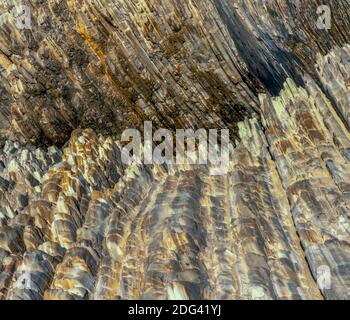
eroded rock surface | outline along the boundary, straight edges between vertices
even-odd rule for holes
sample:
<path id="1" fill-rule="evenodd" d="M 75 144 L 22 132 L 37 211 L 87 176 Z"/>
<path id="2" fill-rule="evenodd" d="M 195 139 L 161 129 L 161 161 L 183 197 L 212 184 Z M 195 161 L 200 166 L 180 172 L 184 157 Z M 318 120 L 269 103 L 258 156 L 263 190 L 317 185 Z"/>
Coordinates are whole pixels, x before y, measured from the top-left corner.
<path id="1" fill-rule="evenodd" d="M 217 128 L 228 127 L 233 135 L 237 133 L 237 123 L 258 110 L 257 93 L 267 91 L 277 96 L 287 78 L 292 78 L 299 85 L 303 85 L 303 74 L 306 70 L 315 77 L 317 72 L 314 67 L 317 54 L 325 55 L 336 45 L 340 46 L 350 42 L 349 0 L 323 1 L 331 6 L 333 18 L 331 30 L 320 30 L 316 28 L 318 4 L 314 1 L 274 0 L 229 1 L 207 0 L 183 0 L 179 1 L 157 0 L 102 0 L 49 0 L 45 1 L 21 1 L 31 10 L 31 29 L 18 30 L 14 21 L 5 22 L 0 29 L 0 63 L 1 67 L 0 100 L 0 143 L 7 139 L 38 144 L 64 144 L 75 128 L 92 128 L 102 133 L 119 135 L 125 128 L 133 127 L 140 128 L 145 120 L 152 120 L 156 126 L 171 128 Z M 3 1 L 3 11 L 17 1 Z"/>
<path id="2" fill-rule="evenodd" d="M 0 30 L 0 299 L 350 299 L 350 65 L 349 0 L 341 0 L 331 3 L 334 20 L 330 31 L 315 28 L 317 2 L 313 1 L 246 1 L 184 0 L 23 1 L 30 7 L 33 19 L 31 30 L 18 30 L 10 20 Z M 145 120 L 152 120 L 156 128 L 229 128 L 231 132 L 231 156 L 228 174 L 211 176 L 207 165 L 190 166 L 124 165 L 121 160 L 120 132 L 126 128 L 141 128 Z M 330 286 L 320 286 L 319 278 L 323 269 L 330 275 Z"/>

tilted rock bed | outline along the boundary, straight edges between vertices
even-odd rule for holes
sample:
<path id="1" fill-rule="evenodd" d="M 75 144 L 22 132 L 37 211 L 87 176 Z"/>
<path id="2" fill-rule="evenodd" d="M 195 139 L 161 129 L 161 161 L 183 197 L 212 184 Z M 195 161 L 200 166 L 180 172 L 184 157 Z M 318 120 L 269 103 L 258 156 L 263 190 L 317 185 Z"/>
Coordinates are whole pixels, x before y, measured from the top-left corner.
<path id="1" fill-rule="evenodd" d="M 32 6 L 32 30 L 18 30 L 9 22 L 0 28 L 0 145 L 0 299 L 325 299 L 350 299 L 350 293 L 350 116 L 350 67 L 349 0 L 340 0 L 332 4 L 334 18 L 332 30 L 317 30 L 314 25 L 316 7 L 311 0 L 292 7 L 292 1 L 262 1 L 166 0 L 74 1 L 41 1 L 39 6 Z M 186 166 L 126 165 L 122 163 L 119 135 L 126 128 L 141 128 L 144 120 L 152 120 L 156 126 L 167 128 L 230 128 L 232 136 L 232 149 L 229 172 L 221 176 L 210 176 L 208 166 Z M 331 274 L 331 289 L 320 289 L 317 284 L 318 269 L 327 266 Z M 30 285 L 23 284 L 23 274 L 29 275 Z"/>

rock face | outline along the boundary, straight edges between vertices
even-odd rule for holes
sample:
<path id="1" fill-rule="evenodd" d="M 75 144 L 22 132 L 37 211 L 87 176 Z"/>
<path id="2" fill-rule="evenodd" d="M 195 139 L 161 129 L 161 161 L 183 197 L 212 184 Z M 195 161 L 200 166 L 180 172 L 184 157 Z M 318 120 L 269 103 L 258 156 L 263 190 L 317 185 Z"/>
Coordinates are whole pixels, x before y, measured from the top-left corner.
<path id="1" fill-rule="evenodd" d="M 13 22 L 5 23 L 0 30 L 1 99 L 0 130 L 2 143 L 5 138 L 37 144 L 64 144 L 69 138 L 71 132 L 77 128 L 92 128 L 102 133 L 119 135 L 125 128 L 142 126 L 144 120 L 152 120 L 158 127 L 177 128 L 230 128 L 233 136 L 237 131 L 237 123 L 258 110 L 257 93 L 267 90 L 276 96 L 289 76 L 299 85 L 303 84 L 302 74 L 306 70 L 316 78 L 314 66 L 317 54 L 325 54 L 336 45 L 340 46 L 350 42 L 349 0 L 323 1 L 330 4 L 333 16 L 331 31 L 316 29 L 317 13 L 316 1 L 272 0 L 233 1 L 203 0 L 182 0 L 178 1 L 158 0 L 145 1 L 137 0 L 62 0 L 43 1 L 22 1 L 29 7 L 31 14 L 31 29 L 18 30 Z M 11 4 L 18 1 L 6 1 Z"/>
<path id="2" fill-rule="evenodd" d="M 333 19 L 330 31 L 316 28 L 317 1 L 211 0 L 99 0 L 49 0 L 45 1 L 24 1 L 31 11 L 31 29 L 19 30 L 10 19 L 0 27 L 0 299 L 350 299 L 350 4 L 349 0 L 323 1 L 330 5 Z M 157 128 L 229 128 L 231 133 L 230 163 L 227 175 L 210 175 L 210 165 L 179 165 L 169 166 L 124 164 L 121 159 L 120 133 L 126 128 L 142 128 L 144 120 L 151 120 Z M 0 6 L 9 8 L 13 0 Z"/>

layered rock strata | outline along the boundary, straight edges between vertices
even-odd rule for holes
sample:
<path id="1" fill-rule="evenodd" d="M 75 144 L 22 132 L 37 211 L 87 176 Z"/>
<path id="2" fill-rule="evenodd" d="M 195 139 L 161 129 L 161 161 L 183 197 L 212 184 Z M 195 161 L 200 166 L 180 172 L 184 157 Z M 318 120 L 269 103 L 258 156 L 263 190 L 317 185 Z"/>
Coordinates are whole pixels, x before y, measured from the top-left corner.
<path id="1" fill-rule="evenodd" d="M 350 240 L 349 236 L 350 202 L 350 91 L 349 0 L 330 2 L 334 18 L 331 31 L 317 30 L 314 26 L 317 3 L 310 1 L 240 1 L 188 0 L 50 1 L 24 1 L 31 9 L 33 18 L 31 30 L 18 30 L 10 20 L 0 28 L 0 145 L 0 299 L 350 299 Z M 228 174 L 212 176 L 208 165 L 180 165 L 168 166 L 125 164 L 121 161 L 121 145 L 117 135 L 125 128 L 141 128 L 144 120 L 152 120 L 155 126 L 170 128 L 230 128 L 232 141 Z M 326 271 L 329 277 L 328 285 L 320 285 L 320 271 Z"/>
<path id="2" fill-rule="evenodd" d="M 25 298 L 64 299 L 174 299 L 349 299 L 350 279 L 348 273 L 350 261 L 349 230 L 349 134 L 343 121 L 326 95 L 311 78 L 305 77 L 306 88 L 298 87 L 291 78 L 287 80 L 279 96 L 260 95 L 260 108 L 262 112 L 262 124 L 255 118 L 238 123 L 239 141 L 232 149 L 229 173 L 221 176 L 211 176 L 207 166 L 192 166 L 168 167 L 135 165 L 125 166 L 121 161 L 121 147 L 117 141 L 97 135 L 91 130 L 75 131 L 62 152 L 52 147 L 46 150 L 24 147 L 7 141 L 1 155 L 3 196 L 2 201 L 1 240 L 2 266 L 2 297 L 9 299 Z M 349 71 L 349 46 L 336 49 L 325 58 L 346 72 L 332 74 L 334 88 L 347 90 L 341 77 Z M 325 266 L 329 268 L 332 280 L 330 289 L 320 290 L 317 285 L 318 269 Z M 29 270 L 35 285 L 29 289 L 19 288 L 18 279 L 23 271 Z M 318 67 L 322 78 L 328 76 L 322 58 Z M 340 110 L 342 99 L 336 102 Z M 339 53 L 344 55 L 341 61 Z"/>
<path id="3" fill-rule="evenodd" d="M 119 135 L 125 128 L 134 127 L 141 128 L 145 120 L 152 120 L 158 127 L 177 128 L 229 128 L 232 135 L 237 135 L 237 123 L 258 110 L 257 93 L 267 91 L 275 95 L 281 90 L 286 79 L 291 78 L 299 85 L 303 84 L 303 74 L 305 70 L 316 77 L 315 62 L 317 54 L 325 55 L 336 45 L 340 46 L 350 42 L 349 9 L 349 0 L 325 1 L 321 4 L 329 4 L 333 15 L 331 30 L 320 30 L 316 27 L 318 1 L 266 0 L 237 1 L 197 0 L 166 1 L 162 0 L 102 0 L 69 0 L 23 1 L 31 13 L 30 29 L 18 29 L 14 20 L 2 24 L 0 30 L 0 62 L 1 68 L 0 97 L 0 144 L 7 139 L 46 145 L 63 145 L 69 138 L 72 131 L 77 128 L 92 128 L 102 133 Z M 3 1 L 2 10 L 8 10 L 15 1 Z"/>

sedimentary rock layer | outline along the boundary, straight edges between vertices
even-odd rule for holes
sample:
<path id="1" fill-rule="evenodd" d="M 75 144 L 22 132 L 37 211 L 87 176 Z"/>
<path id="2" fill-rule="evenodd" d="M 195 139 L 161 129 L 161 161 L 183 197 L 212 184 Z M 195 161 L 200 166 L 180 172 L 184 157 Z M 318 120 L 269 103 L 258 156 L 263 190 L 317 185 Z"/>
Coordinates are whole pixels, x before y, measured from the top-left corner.
<path id="1" fill-rule="evenodd" d="M 0 30 L 0 299 L 350 299 L 350 89 L 349 0 L 323 1 L 331 5 L 334 18 L 330 31 L 315 28 L 317 1 L 150 0 L 50 1 L 23 1 L 31 8 L 32 30 L 18 30 L 10 20 Z M 231 157 L 227 174 L 212 176 L 209 165 L 127 165 L 122 162 L 119 134 L 124 128 L 141 128 L 145 120 L 152 120 L 155 127 L 176 128 L 229 128 L 231 132 Z M 330 277 L 328 285 L 320 286 L 319 279 L 321 270 L 326 270 Z"/>
<path id="2" fill-rule="evenodd" d="M 118 135 L 123 129 L 131 127 L 142 127 L 144 120 L 152 120 L 156 126 L 171 128 L 217 128 L 228 127 L 233 135 L 237 133 L 237 123 L 258 110 L 257 93 L 266 91 L 277 95 L 287 77 L 292 78 L 299 85 L 303 84 L 302 76 L 305 70 L 316 77 L 314 66 L 317 53 L 324 55 L 336 45 L 340 46 L 350 42 L 349 0 L 323 1 L 331 6 L 333 16 L 331 30 L 316 29 L 318 1 L 266 0 L 237 1 L 199 0 L 168 1 L 164 0 L 102 0 L 49 0 L 45 1 L 21 1 L 29 7 L 31 14 L 31 29 L 19 30 L 13 21 L 5 22 L 0 29 L 0 62 L 1 68 L 0 97 L 0 143 L 7 139 L 38 144 L 64 144 L 75 128 L 92 128 L 101 133 Z M 17 1 L 8 1 L 1 5 L 5 9 Z"/>
<path id="3" fill-rule="evenodd" d="M 305 78 L 306 88 L 298 87 L 291 78 L 287 80 L 279 96 L 261 95 L 262 124 L 255 118 L 238 123 L 240 141 L 232 150 L 228 175 L 210 176 L 207 166 L 187 167 L 169 167 L 134 165 L 126 166 L 122 164 L 119 142 L 98 136 L 91 130 L 75 131 L 66 147 L 61 151 L 52 147 L 46 150 L 25 147 L 10 142 L 6 143 L 1 156 L 2 218 L 0 231 L 2 262 L 2 298 L 89 299 L 137 299 L 141 298 L 170 299 L 348 299 L 350 294 L 349 195 L 349 142 L 350 136 L 343 121 L 328 98 L 311 78 Z M 336 49 L 324 59 L 329 59 L 329 65 L 339 64 L 339 70 L 350 70 L 348 46 Z M 322 291 L 317 286 L 317 273 L 320 266 L 329 266 L 332 277 L 332 286 Z M 29 270 L 35 286 L 29 289 L 20 288 L 18 281 L 23 270 Z M 333 73 L 335 88 L 342 87 L 341 76 Z M 328 70 L 319 65 L 320 75 L 324 79 Z M 337 105 L 341 108 L 341 98 Z"/>

